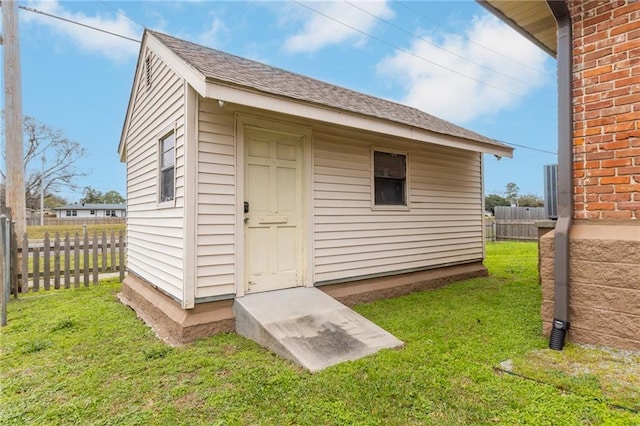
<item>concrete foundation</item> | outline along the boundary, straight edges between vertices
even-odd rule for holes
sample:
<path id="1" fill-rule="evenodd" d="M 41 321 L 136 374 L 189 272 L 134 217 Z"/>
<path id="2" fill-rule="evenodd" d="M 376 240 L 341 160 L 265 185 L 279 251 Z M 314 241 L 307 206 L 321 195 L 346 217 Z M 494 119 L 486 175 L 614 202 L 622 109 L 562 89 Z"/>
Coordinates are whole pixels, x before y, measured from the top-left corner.
<path id="1" fill-rule="evenodd" d="M 172 345 L 179 345 L 191 342 L 203 337 L 210 336 L 218 333 L 235 331 L 235 318 L 232 311 L 233 300 L 227 300 L 211 302 L 196 305 L 194 309 L 185 310 L 173 299 L 156 289 L 143 279 L 130 272 L 123 282 L 120 300 L 135 310 L 139 317 L 156 332 L 159 338 Z"/>
<path id="2" fill-rule="evenodd" d="M 488 272 L 485 266 L 480 262 L 469 264 L 461 265 L 403 274 L 362 280 L 339 284 L 326 285 L 319 288 L 345 305 L 350 306 L 361 303 L 366 303 L 380 299 L 390 298 L 408 294 L 414 292 L 438 288 L 454 282 L 477 277 L 487 276 Z"/>
<path id="3" fill-rule="evenodd" d="M 570 303 L 568 340 L 577 343 L 593 344 L 632 350 L 640 350 L 640 224 L 635 221 L 575 221 L 570 234 L 570 272 L 569 297 Z M 540 238 L 540 264 L 543 298 L 541 312 L 543 323 L 543 331 L 547 337 L 550 333 L 554 307 L 554 234 L 550 233 Z"/>
<path id="4" fill-rule="evenodd" d="M 197 304 L 194 309 L 185 310 L 173 299 L 155 288 L 143 279 L 130 272 L 124 281 L 120 298 L 123 303 L 134 309 L 140 318 L 152 328 L 160 338 L 173 345 L 180 345 L 219 333 L 236 331 L 235 316 L 233 310 L 233 300 L 226 300 Z M 322 286 L 318 288 L 347 306 L 403 295 L 413 292 L 437 288 L 453 282 L 476 277 L 487 276 L 487 271 L 480 261 L 470 264 L 446 267 L 430 270 Z"/>
<path id="5" fill-rule="evenodd" d="M 543 221 L 535 221 L 535 225 L 537 229 L 538 247 L 538 283 L 541 284 L 541 255 L 540 257 L 541 249 L 540 242 L 542 237 L 547 234 L 554 231 L 556 223 L 556 220 L 547 220 Z"/>

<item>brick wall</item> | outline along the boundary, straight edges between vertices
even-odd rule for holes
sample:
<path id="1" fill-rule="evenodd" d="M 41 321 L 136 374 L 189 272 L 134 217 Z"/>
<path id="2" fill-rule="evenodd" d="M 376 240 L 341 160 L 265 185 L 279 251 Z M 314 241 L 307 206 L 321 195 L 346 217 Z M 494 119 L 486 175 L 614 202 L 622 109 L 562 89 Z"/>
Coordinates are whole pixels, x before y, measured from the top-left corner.
<path id="1" fill-rule="evenodd" d="M 574 147 L 574 214 L 576 218 L 591 219 L 640 219 L 640 0 L 614 0 L 602 1 L 568 0 L 573 22 L 573 93 Z"/>
<path id="2" fill-rule="evenodd" d="M 625 221 L 610 221 L 606 224 L 594 224 L 591 220 L 589 224 L 582 223 L 574 226 L 571 232 L 569 277 L 570 281 L 569 292 L 570 303 L 569 316 L 570 325 L 568 339 L 575 343 L 592 344 L 640 351 L 640 267 L 640 241 L 638 228 Z M 547 337 L 550 333 L 554 311 L 554 233 L 549 233 L 540 238 L 540 273 L 542 288 L 541 316 L 543 321 L 543 332 Z"/>

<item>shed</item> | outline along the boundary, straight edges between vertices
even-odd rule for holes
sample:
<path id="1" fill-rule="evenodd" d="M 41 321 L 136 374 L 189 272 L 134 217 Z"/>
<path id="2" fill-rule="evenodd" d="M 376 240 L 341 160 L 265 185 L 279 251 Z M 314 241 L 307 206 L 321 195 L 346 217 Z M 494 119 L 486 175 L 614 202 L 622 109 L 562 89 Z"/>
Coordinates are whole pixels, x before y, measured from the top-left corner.
<path id="1" fill-rule="evenodd" d="M 119 148 L 122 161 L 126 162 L 128 211 L 127 222 L 128 276 L 123 285 L 123 299 L 169 337 L 182 343 L 220 331 L 234 330 L 233 300 L 249 294 L 294 287 L 317 287 L 348 304 L 442 285 L 457 279 L 485 275 L 483 229 L 483 153 L 511 157 L 513 148 L 408 106 L 384 100 L 148 30 L 144 34 Z"/>

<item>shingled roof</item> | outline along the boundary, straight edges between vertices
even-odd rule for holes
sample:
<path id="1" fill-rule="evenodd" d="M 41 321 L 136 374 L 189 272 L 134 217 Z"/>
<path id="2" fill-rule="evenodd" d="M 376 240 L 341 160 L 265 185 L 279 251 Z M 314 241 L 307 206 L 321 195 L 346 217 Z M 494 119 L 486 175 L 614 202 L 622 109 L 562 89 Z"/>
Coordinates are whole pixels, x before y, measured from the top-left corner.
<path id="1" fill-rule="evenodd" d="M 171 50 L 177 56 L 204 76 L 207 81 L 231 84 L 254 91 L 306 102 L 407 125 L 437 133 L 508 148 L 508 145 L 461 127 L 412 107 L 361 93 L 268 65 L 199 45 L 154 31 L 145 30 Z"/>

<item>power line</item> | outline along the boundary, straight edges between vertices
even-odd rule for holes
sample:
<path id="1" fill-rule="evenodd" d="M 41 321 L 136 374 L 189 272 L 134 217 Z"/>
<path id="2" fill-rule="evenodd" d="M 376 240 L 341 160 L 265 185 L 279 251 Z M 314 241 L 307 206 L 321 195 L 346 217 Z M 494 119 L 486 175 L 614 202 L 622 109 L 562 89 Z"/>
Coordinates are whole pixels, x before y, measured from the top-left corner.
<path id="1" fill-rule="evenodd" d="M 550 151 L 542 149 L 514 143 L 508 142 L 507 143 L 508 145 L 533 151 L 552 155 L 557 156 L 557 152 Z"/>
<path id="2" fill-rule="evenodd" d="M 396 46 L 379 38 L 369 34 L 357 28 L 333 18 L 301 3 L 296 0 L 291 0 L 296 3 L 310 10 L 362 34 L 391 47 L 400 50 L 417 58 L 455 73 L 461 76 L 475 81 L 488 86 L 520 97 L 527 98 L 527 97 L 513 93 L 465 75 L 426 59 L 407 50 Z M 35 9 L 20 5 L 19 8 L 30 12 L 39 14 L 73 24 L 121 38 L 138 43 L 141 41 L 129 37 L 106 30 L 72 20 Z M 511 143 L 510 145 L 539 152 L 556 155 L 557 153 L 527 146 Z M 128 19 L 146 29 L 144 25 L 130 18 L 122 12 L 117 11 Z M 104 4 L 102 1 L 99 2 Z M 537 102 L 539 101 L 532 99 Z"/>
<path id="3" fill-rule="evenodd" d="M 538 73 L 543 74 L 550 77 L 554 77 L 553 75 L 546 72 L 542 70 L 536 69 L 524 63 L 517 61 L 512 58 L 497 51 L 480 43 L 479 43 L 467 36 L 465 36 L 470 42 L 484 49 L 502 57 L 514 63 L 534 71 Z M 405 4 L 406 2 L 398 0 L 391 0 L 395 3 L 403 7 L 413 13 L 420 16 L 425 19 L 440 27 L 445 29 L 451 32 L 455 32 L 455 30 L 442 24 L 439 22 L 410 7 Z"/>
<path id="4" fill-rule="evenodd" d="M 557 152 L 554 152 L 541 149 L 513 143 L 507 143 L 510 145 L 518 147 L 523 148 L 530 150 L 548 154 L 554 155 L 558 156 Z"/>
<path id="5" fill-rule="evenodd" d="M 385 40 L 368 33 L 358 28 L 330 16 L 296 0 L 290 0 L 293 2 L 313 12 L 342 25 L 370 38 L 388 46 L 392 48 L 403 52 L 420 60 L 446 70 L 467 79 L 492 88 L 512 95 L 518 97 L 529 100 L 548 107 L 552 107 L 552 106 L 536 99 L 513 92 L 474 78 L 448 67 L 427 59 L 407 49 L 395 45 Z"/>
<path id="6" fill-rule="evenodd" d="M 477 62 L 474 61 L 466 57 L 439 45 L 399 26 L 390 21 L 376 15 L 347 0 L 342 0 L 346 3 L 353 7 L 402 32 L 426 43 L 438 49 L 446 52 L 461 59 L 509 79 L 535 88 L 531 83 L 514 77 Z"/>
<path id="7" fill-rule="evenodd" d="M 100 3 L 106 7 L 107 7 L 126 18 L 127 19 L 131 22 L 138 25 L 144 29 L 147 29 L 148 27 L 136 20 L 130 17 L 120 9 L 117 9 L 109 5 L 103 1 L 99 1 L 99 3 Z"/>
<path id="8" fill-rule="evenodd" d="M 39 14 L 66 22 L 104 33 L 121 38 L 128 40 L 133 42 L 140 43 L 140 41 L 129 37 L 106 30 L 88 25 L 83 23 L 59 16 L 35 9 L 20 5 L 19 4 L 19 8 L 30 12 Z"/>
<path id="9" fill-rule="evenodd" d="M 301 3 L 297 0 L 292 0 L 293 2 L 329 19 L 375 40 L 386 45 L 404 52 L 419 59 L 459 75 L 463 77 L 493 88 L 513 95 L 519 97 L 532 100 L 540 104 L 551 107 L 548 104 L 541 102 L 536 99 L 517 94 L 497 87 L 485 82 L 473 78 L 441 65 L 429 60 L 403 48 L 394 45 L 382 39 L 367 33 L 357 28 Z M 512 143 L 509 144 L 511 145 L 525 149 L 531 150 L 553 155 L 557 155 L 556 152 L 549 151 L 523 145 Z"/>

